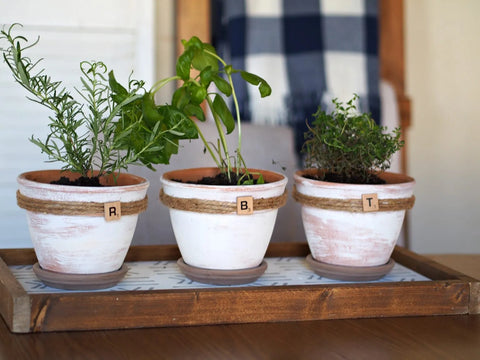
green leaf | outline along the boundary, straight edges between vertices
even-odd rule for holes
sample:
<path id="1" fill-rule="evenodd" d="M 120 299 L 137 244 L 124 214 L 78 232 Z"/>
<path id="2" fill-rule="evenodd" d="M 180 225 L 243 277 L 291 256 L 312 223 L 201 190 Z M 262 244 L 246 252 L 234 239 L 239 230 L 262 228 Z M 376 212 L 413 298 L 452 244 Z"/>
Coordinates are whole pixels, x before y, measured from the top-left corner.
<path id="1" fill-rule="evenodd" d="M 207 43 L 203 43 L 198 37 L 194 36 L 187 41 L 183 40 L 182 42 L 184 46 L 184 52 L 181 56 L 188 54 L 188 63 L 189 69 L 192 67 L 200 71 L 201 71 L 210 66 L 214 71 L 218 72 L 218 61 L 213 54 L 216 54 L 215 49 L 211 45 Z M 188 80 L 186 73 L 183 68 L 179 73 L 177 68 L 177 73 L 184 81 Z"/>
<path id="2" fill-rule="evenodd" d="M 163 150 L 163 146 L 153 146 L 144 151 L 146 152 L 149 153 L 147 152 L 152 152 L 152 153 L 161 151 Z"/>
<path id="3" fill-rule="evenodd" d="M 192 50 L 192 49 L 196 50 L 204 48 L 203 47 L 203 42 L 196 36 L 192 36 L 188 41 L 184 40 L 182 40 L 185 50 Z"/>
<path id="4" fill-rule="evenodd" d="M 155 126 L 163 120 L 163 119 L 162 115 L 158 112 L 157 107 L 155 103 L 153 98 L 150 93 L 145 93 L 142 99 L 142 110 L 144 118 L 145 119 L 147 124 L 151 127 Z"/>
<path id="5" fill-rule="evenodd" d="M 114 70 L 110 71 L 108 75 L 109 81 L 109 85 L 112 91 L 118 94 L 125 95 L 129 94 L 128 93 L 128 91 L 119 83 L 117 81 L 114 75 Z"/>
<path id="6" fill-rule="evenodd" d="M 217 87 L 221 92 L 227 96 L 231 96 L 232 92 L 232 88 L 229 82 L 217 75 L 213 75 L 212 78 L 213 81 Z"/>
<path id="7" fill-rule="evenodd" d="M 191 103 L 195 105 L 199 105 L 200 104 L 206 99 L 207 95 L 207 90 L 203 87 L 196 84 L 192 82 L 193 83 L 189 83 L 188 88 L 188 89 L 190 93 Z"/>
<path id="8" fill-rule="evenodd" d="M 172 154 L 176 154 L 178 153 L 179 141 L 174 135 L 171 135 L 167 133 L 165 137 L 165 149 L 168 155 L 168 159 L 166 163 L 168 164 L 169 163 L 169 159 Z"/>
<path id="9" fill-rule="evenodd" d="M 213 56 L 200 50 L 197 50 L 192 60 L 192 67 L 200 71 L 201 71 L 208 67 L 211 67 L 214 71 L 218 71 L 218 60 Z"/>
<path id="10" fill-rule="evenodd" d="M 202 49 L 209 52 L 213 54 L 214 54 L 218 55 L 217 54 L 216 50 L 214 46 L 208 43 L 202 43 Z"/>
<path id="11" fill-rule="evenodd" d="M 256 181 L 256 184 L 265 184 L 265 181 L 262 174 L 260 172 L 259 176 Z"/>
<path id="12" fill-rule="evenodd" d="M 243 181 L 241 180 L 238 181 L 238 185 L 254 185 L 254 180 L 253 178 L 249 178 L 249 179 Z"/>
<path id="13" fill-rule="evenodd" d="M 184 112 L 189 116 L 193 116 L 197 118 L 199 120 L 203 122 L 206 119 L 202 108 L 200 107 L 202 106 L 191 104 L 187 104 L 184 109 Z"/>
<path id="14" fill-rule="evenodd" d="M 182 80 L 187 81 L 190 77 L 190 72 L 192 64 L 192 60 L 195 53 L 191 50 L 187 50 L 181 55 L 180 55 L 177 61 L 176 66 L 176 72 L 177 74 Z"/>
<path id="15" fill-rule="evenodd" d="M 241 75 L 244 80 L 251 84 L 255 86 L 259 86 L 259 91 L 262 98 L 270 95 L 272 91 L 272 90 L 268 83 L 262 78 L 254 74 L 244 71 L 240 71 Z"/>
<path id="16" fill-rule="evenodd" d="M 212 80 L 214 75 L 218 72 L 211 68 L 213 67 L 208 66 L 200 72 L 200 82 L 203 86 L 207 88 L 210 84 Z"/>
<path id="17" fill-rule="evenodd" d="M 181 110 L 189 103 L 190 103 L 190 95 L 186 87 L 187 86 L 182 86 L 175 91 L 172 97 L 172 105 L 177 108 Z"/>
<path id="18" fill-rule="evenodd" d="M 267 96 L 271 95 L 272 90 L 268 83 L 264 82 L 262 82 L 261 84 L 260 82 L 259 91 L 260 93 L 262 98 L 267 97 Z"/>
<path id="19" fill-rule="evenodd" d="M 186 134 L 179 132 L 175 130 L 169 130 L 168 132 L 171 134 L 176 136 L 180 138 Z"/>
<path id="20" fill-rule="evenodd" d="M 167 129 L 173 129 L 184 134 L 185 135 L 180 138 L 185 139 L 193 139 L 198 138 L 198 130 L 193 121 L 193 120 L 186 116 L 184 112 L 177 109 L 169 105 L 163 105 L 158 108 L 160 113 L 164 116 Z"/>
<path id="21" fill-rule="evenodd" d="M 235 122 L 232 114 L 231 113 L 222 96 L 217 94 L 214 99 L 213 104 L 213 109 L 218 116 L 219 116 L 226 128 L 227 134 L 229 134 L 234 130 L 235 126 Z"/>

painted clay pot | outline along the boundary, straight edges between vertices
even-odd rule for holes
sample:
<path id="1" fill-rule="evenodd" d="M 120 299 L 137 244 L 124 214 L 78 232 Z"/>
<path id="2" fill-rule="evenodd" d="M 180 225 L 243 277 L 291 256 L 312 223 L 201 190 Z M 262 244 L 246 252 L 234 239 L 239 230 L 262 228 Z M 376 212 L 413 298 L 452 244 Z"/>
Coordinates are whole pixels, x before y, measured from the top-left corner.
<path id="1" fill-rule="evenodd" d="M 146 209 L 146 192 L 150 182 L 142 178 L 129 174 L 120 174 L 115 185 L 112 177 L 101 179 L 102 187 L 69 186 L 49 184 L 54 180 L 58 180 L 61 175 L 73 179 L 79 174 L 56 170 L 46 170 L 23 173 L 17 179 L 19 188 L 17 195 L 19 206 L 26 209 L 31 238 L 40 267 L 46 271 L 67 274 L 100 274 L 116 271 L 121 268 L 132 239 L 138 218 L 138 213 Z M 108 218 L 104 213 L 107 203 Z"/>
<path id="2" fill-rule="evenodd" d="M 278 209 L 286 200 L 285 188 L 287 183 L 287 178 L 283 175 L 270 171 L 250 169 L 250 173 L 262 173 L 267 184 L 238 186 L 200 185 L 185 182 L 196 181 L 206 176 L 214 176 L 218 174 L 218 168 L 195 168 L 167 172 L 161 177 L 162 191 L 162 202 L 170 208 L 170 217 L 176 240 L 185 263 L 196 268 L 219 270 L 233 270 L 253 268 L 258 267 L 262 262 L 273 231 Z M 253 212 L 248 214 L 237 214 L 237 203 L 240 213 L 244 210 L 250 211 L 245 202 L 242 211 L 242 199 L 248 199 L 253 198 Z M 218 210 L 211 211 L 207 209 L 211 204 L 218 205 Z M 176 200 L 186 202 L 181 206 L 175 205 Z M 270 202 L 270 204 L 259 204 L 263 201 Z"/>
<path id="3" fill-rule="evenodd" d="M 344 184 L 314 180 L 304 176 L 314 174 L 317 170 L 309 169 L 297 171 L 294 175 L 295 189 L 294 197 L 298 194 L 298 201 L 302 203 L 302 218 L 306 236 L 313 259 L 322 263 L 352 267 L 372 267 L 384 265 L 388 263 L 399 236 L 407 208 L 413 206 L 413 190 L 415 182 L 413 178 L 404 175 L 386 172 L 380 176 L 388 183 L 379 185 Z M 376 196 L 380 204 L 379 209 L 369 208 L 373 198 L 372 194 Z M 362 195 L 365 195 L 365 202 L 362 201 Z M 340 210 L 343 206 L 347 210 Z"/>

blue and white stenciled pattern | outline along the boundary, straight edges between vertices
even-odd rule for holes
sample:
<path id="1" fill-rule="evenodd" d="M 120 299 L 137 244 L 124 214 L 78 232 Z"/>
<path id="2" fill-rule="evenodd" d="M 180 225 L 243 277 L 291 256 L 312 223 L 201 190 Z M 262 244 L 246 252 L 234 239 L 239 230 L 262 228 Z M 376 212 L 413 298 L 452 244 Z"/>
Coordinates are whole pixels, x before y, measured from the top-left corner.
<path id="1" fill-rule="evenodd" d="M 266 258 L 268 265 L 266 272 L 258 279 L 252 283 L 244 285 L 218 286 L 199 283 L 191 280 L 181 273 L 175 261 L 150 261 L 126 263 L 129 269 L 123 280 L 114 287 L 106 290 L 96 290 L 100 291 L 139 291 L 212 288 L 231 287 L 289 286 L 294 285 L 316 285 L 349 283 L 343 281 L 333 280 L 316 275 L 310 268 L 304 257 L 281 257 L 277 258 Z M 45 285 L 37 278 L 32 269 L 32 265 L 19 265 L 8 267 L 27 292 L 31 294 L 40 293 L 54 293 L 75 292 L 51 288 Z M 381 279 L 373 282 L 429 281 L 429 279 L 397 263 L 389 274 Z"/>

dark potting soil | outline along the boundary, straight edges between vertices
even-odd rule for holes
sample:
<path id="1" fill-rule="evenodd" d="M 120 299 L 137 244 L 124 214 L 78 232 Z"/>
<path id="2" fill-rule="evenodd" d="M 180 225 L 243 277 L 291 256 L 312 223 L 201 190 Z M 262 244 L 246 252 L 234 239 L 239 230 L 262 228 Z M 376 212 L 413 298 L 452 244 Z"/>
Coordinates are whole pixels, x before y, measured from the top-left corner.
<path id="1" fill-rule="evenodd" d="M 101 187 L 103 186 L 100 182 L 98 177 L 87 177 L 83 176 L 78 178 L 74 180 L 70 180 L 69 178 L 63 176 L 58 180 L 52 181 L 51 184 L 61 185 L 80 186 Z"/>
<path id="2" fill-rule="evenodd" d="M 236 173 L 232 172 L 230 175 L 230 181 L 226 173 L 221 173 L 213 177 L 204 177 L 196 181 L 189 181 L 185 183 L 204 185 L 220 185 L 222 186 L 237 185 L 239 178 L 243 175 L 241 174 L 237 175 Z M 172 179 L 173 181 L 182 182 L 181 180 L 177 179 Z M 256 184 L 256 180 L 254 180 L 255 185 Z"/>
<path id="3" fill-rule="evenodd" d="M 366 183 L 361 179 L 357 177 L 345 177 L 335 173 L 326 173 L 323 178 L 319 176 L 313 175 L 305 175 L 305 177 L 310 179 L 331 182 L 340 183 L 355 184 L 367 184 L 372 185 L 384 184 L 387 182 L 374 174 L 372 174 L 367 183 Z"/>

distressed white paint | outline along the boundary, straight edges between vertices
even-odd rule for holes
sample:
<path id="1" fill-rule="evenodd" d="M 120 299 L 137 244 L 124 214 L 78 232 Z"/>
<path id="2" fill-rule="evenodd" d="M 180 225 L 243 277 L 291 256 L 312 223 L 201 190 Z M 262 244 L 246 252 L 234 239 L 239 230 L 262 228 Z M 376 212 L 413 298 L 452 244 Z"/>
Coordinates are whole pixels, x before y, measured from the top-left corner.
<path id="1" fill-rule="evenodd" d="M 184 260 L 187 264 L 202 268 L 227 270 L 253 268 L 259 265 L 263 259 L 273 231 L 278 209 L 254 211 L 253 215 L 219 214 L 209 214 L 170 209 L 170 217 L 176 240 Z M 187 184 L 169 180 L 172 179 L 181 179 L 182 170 L 165 173 L 160 180 L 164 191 L 167 195 L 178 198 L 191 198 L 231 202 L 235 203 L 238 196 L 251 196 L 255 199 L 275 197 L 283 194 L 287 183 L 287 178 L 280 174 L 275 174 L 277 181 L 262 185 L 232 186 L 220 186 Z"/>
<path id="2" fill-rule="evenodd" d="M 330 264 L 350 266 L 377 266 L 387 263 L 399 237 L 406 210 L 393 211 L 360 213 L 323 209 L 310 206 L 302 205 L 302 218 L 307 239 L 312 255 L 315 259 Z M 313 197 L 335 199 L 356 199 L 361 200 L 363 194 L 377 193 L 379 199 L 391 199 L 408 198 L 413 195 L 414 180 L 403 176 L 403 183 L 376 185 L 343 184 L 312 180 L 302 176 L 303 171 L 297 171 L 294 176 L 297 191 L 301 194 Z M 399 174 L 398 181 L 402 178 Z"/>
<path id="3" fill-rule="evenodd" d="M 62 273 L 77 274 L 85 274 L 104 273 L 119 270 L 124 260 L 133 236 L 139 214 L 123 216 L 117 221 L 107 221 L 101 216 L 78 216 L 56 215 L 27 211 L 27 219 L 31 238 L 40 266 L 44 269 Z M 33 181 L 31 173 L 25 173 L 18 177 L 19 190 L 22 195 L 39 200 L 86 202 L 128 202 L 141 200 L 145 197 L 149 183 L 146 179 L 135 177 L 137 182 L 124 186 L 90 187 L 55 185 Z M 127 173 L 121 177 L 131 177 Z"/>

